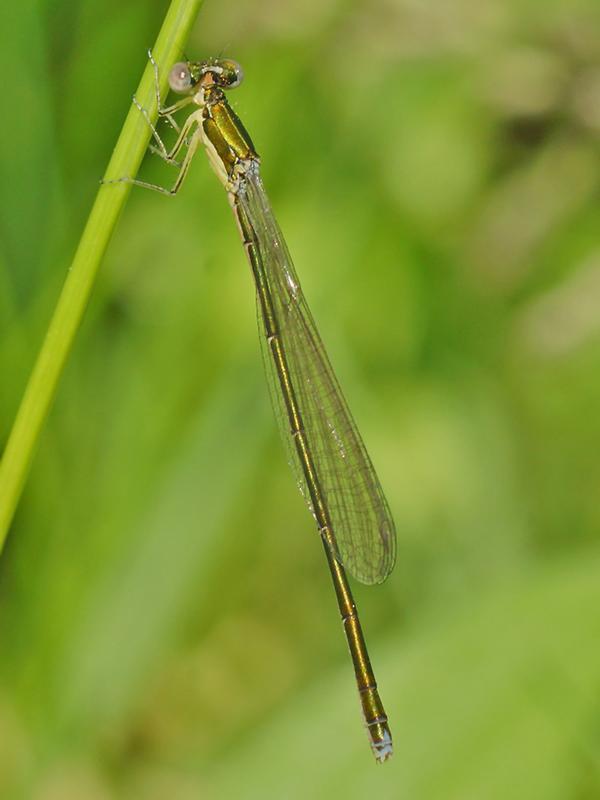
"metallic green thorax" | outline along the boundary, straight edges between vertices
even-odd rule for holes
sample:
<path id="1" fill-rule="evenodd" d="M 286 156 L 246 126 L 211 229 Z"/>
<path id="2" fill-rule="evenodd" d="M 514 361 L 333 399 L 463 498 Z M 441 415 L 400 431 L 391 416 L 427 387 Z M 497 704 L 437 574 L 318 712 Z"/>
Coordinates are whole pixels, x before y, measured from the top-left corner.
<path id="1" fill-rule="evenodd" d="M 257 162 L 259 158 L 249 135 L 242 123 L 229 104 L 223 91 L 219 87 L 211 86 L 203 90 L 204 102 L 202 120 L 203 139 L 213 166 L 219 177 L 229 191 L 235 192 L 240 175 L 250 162 Z"/>

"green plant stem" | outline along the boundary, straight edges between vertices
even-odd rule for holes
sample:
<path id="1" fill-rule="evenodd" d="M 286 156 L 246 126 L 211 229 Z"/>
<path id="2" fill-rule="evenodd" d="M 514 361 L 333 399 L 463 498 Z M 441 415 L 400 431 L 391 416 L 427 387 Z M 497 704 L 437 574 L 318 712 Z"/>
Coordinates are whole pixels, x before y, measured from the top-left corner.
<path id="1" fill-rule="evenodd" d="M 0 465 L 0 552 L 3 546 L 26 479 L 40 433 L 57 389 L 58 382 L 65 365 L 90 296 L 96 274 L 119 216 L 130 190 L 130 184 L 124 183 L 100 186 L 40 351 L 14 422 Z M 178 59 L 203 0 L 172 0 L 152 53 L 160 68 L 161 90 L 165 89 L 169 66 Z M 139 111 L 132 105 L 105 173 L 105 180 L 136 175 L 150 139 L 149 127 Z M 149 62 L 135 94 L 154 120 L 157 115 L 153 69 Z"/>

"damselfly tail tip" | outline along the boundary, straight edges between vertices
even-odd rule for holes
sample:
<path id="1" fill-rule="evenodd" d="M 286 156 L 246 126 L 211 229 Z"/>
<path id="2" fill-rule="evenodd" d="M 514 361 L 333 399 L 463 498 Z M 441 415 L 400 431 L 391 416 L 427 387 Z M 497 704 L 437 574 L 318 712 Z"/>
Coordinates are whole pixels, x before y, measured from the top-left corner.
<path id="1" fill-rule="evenodd" d="M 393 747 L 391 733 L 388 726 L 386 725 L 380 730 L 372 732 L 371 747 L 377 763 L 382 763 L 389 759 L 393 753 Z"/>

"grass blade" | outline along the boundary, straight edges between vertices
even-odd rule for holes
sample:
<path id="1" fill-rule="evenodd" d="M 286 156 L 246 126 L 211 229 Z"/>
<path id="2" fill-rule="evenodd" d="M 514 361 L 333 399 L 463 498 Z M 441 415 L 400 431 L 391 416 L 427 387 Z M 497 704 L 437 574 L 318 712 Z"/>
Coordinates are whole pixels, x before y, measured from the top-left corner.
<path id="1" fill-rule="evenodd" d="M 57 386 L 71 349 L 88 301 L 100 263 L 130 189 L 128 184 L 114 185 L 100 187 L 86 225 L 17 414 L 0 465 L 0 552 L 3 545 L 24 485 L 40 433 L 56 392 Z M 136 108 L 132 106 L 126 119 L 104 176 L 108 180 L 136 174 L 148 144 L 150 132 L 146 123 Z M 159 67 L 172 64 L 178 57 L 203 0 L 173 0 L 167 13 L 153 51 Z M 135 94 L 154 120 L 157 114 L 153 69 L 148 63 Z M 168 70 L 161 69 L 161 82 L 166 80 Z"/>

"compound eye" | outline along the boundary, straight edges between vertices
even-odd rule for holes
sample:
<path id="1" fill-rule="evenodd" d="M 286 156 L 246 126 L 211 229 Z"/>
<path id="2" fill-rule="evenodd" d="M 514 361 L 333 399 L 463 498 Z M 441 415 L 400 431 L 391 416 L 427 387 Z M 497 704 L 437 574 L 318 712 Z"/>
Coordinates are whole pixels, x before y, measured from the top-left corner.
<path id="1" fill-rule="evenodd" d="M 230 60 L 225 60 L 221 62 L 223 69 L 223 78 L 226 82 L 227 88 L 235 88 L 240 85 L 244 76 L 242 68 L 236 61 Z"/>
<path id="2" fill-rule="evenodd" d="M 169 85 L 174 92 L 182 94 L 189 92 L 193 85 L 192 78 L 188 64 L 185 62 L 179 62 L 174 65 L 170 71 L 168 79 Z"/>
<path id="3" fill-rule="evenodd" d="M 243 72 L 241 66 L 235 61 L 228 59 L 218 59 L 206 63 L 205 69 L 206 73 L 211 74 L 215 84 L 224 89 L 229 89 L 238 87 L 243 79 Z"/>

